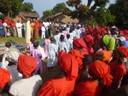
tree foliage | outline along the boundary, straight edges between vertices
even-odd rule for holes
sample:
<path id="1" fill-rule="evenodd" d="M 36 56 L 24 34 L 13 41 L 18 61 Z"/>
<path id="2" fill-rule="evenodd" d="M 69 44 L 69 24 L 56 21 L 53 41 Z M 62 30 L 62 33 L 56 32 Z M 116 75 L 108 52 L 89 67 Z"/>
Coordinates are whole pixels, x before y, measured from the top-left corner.
<path id="1" fill-rule="evenodd" d="M 127 27 L 128 29 L 128 0 L 116 0 L 116 3 L 115 4 L 111 4 L 109 8 L 112 14 L 116 17 L 115 20 L 115 25 L 119 27 L 120 28 Z"/>
<path id="2" fill-rule="evenodd" d="M 33 5 L 30 3 L 23 3 L 24 0 L 0 0 L 0 12 L 6 16 L 11 17 L 15 16 L 16 15 L 21 11 L 31 11 L 33 9 Z"/>
<path id="3" fill-rule="evenodd" d="M 52 10 L 53 14 L 59 13 L 64 11 L 66 8 L 66 7 L 65 3 L 60 3 L 56 4 L 56 5 Z"/>
<path id="4" fill-rule="evenodd" d="M 27 12 L 31 12 L 33 9 L 33 4 L 29 2 L 24 2 L 26 3 L 23 3 L 21 11 Z"/>
<path id="5" fill-rule="evenodd" d="M 53 15 L 52 10 L 47 10 L 43 12 L 43 18 L 42 16 L 43 19 L 48 17 L 52 15 Z"/>
<path id="6" fill-rule="evenodd" d="M 88 20 L 99 23 L 101 25 L 113 22 L 114 20 L 114 16 L 112 16 L 110 11 L 105 8 L 106 4 L 109 3 L 109 0 L 87 0 L 87 4 L 82 4 L 82 0 L 69 0 L 66 2 L 68 6 L 73 7 L 76 9 L 74 10 L 73 11 L 67 8 L 64 12 L 65 14 L 70 15 L 74 18 L 77 18 L 81 21 L 85 21 L 83 20 L 88 21 Z M 93 4 L 92 6 L 92 2 L 94 2 Z M 104 21 L 101 21 L 102 20 Z"/>

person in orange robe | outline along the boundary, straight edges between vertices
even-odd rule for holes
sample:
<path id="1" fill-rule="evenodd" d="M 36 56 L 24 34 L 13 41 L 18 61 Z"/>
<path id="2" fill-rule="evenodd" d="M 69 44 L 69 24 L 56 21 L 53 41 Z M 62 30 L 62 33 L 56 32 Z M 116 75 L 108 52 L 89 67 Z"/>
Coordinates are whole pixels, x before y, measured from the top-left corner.
<path id="1" fill-rule="evenodd" d="M 109 64 L 111 60 L 112 56 L 112 51 L 110 50 L 102 50 L 102 51 L 95 53 L 97 54 L 101 54 L 103 57 L 103 62 L 106 62 L 104 63 Z"/>
<path id="2" fill-rule="evenodd" d="M 97 60 L 96 60 L 90 64 L 90 75 L 93 77 L 89 79 L 85 82 L 82 82 L 78 83 L 75 87 L 74 94 L 74 96 L 100 96 L 101 92 L 105 86 L 108 87 L 110 87 L 112 82 L 112 78 L 113 78 L 110 73 L 110 67 L 108 65 L 101 61 Z"/>
<path id="3" fill-rule="evenodd" d="M 1 95 L 3 90 L 8 83 L 9 83 L 11 79 L 11 75 L 10 75 L 9 71 L 5 70 L 7 69 L 1 68 L 0 69 L 0 95 Z"/>
<path id="4" fill-rule="evenodd" d="M 79 38 L 77 38 L 73 40 L 73 49 L 75 49 L 79 50 L 82 54 L 82 55 L 89 54 L 88 51 L 86 43 L 81 39 Z"/>
<path id="5" fill-rule="evenodd" d="M 120 87 L 121 81 L 123 77 L 126 73 L 126 68 L 124 60 L 124 57 L 126 57 L 127 59 L 128 55 L 128 49 L 124 46 L 122 46 L 116 49 L 116 53 L 113 55 L 116 57 L 114 61 L 113 62 L 112 61 L 110 65 L 111 69 L 111 73 L 113 77 L 113 80 L 112 89 L 116 90 L 116 89 Z"/>
<path id="6" fill-rule="evenodd" d="M 66 53 L 62 53 L 60 56 L 59 61 L 61 67 L 65 74 L 66 75 L 62 74 L 64 75 L 60 78 L 58 79 L 53 79 L 44 84 L 39 91 L 37 95 L 38 96 L 72 96 L 72 93 L 74 89 L 76 79 L 78 75 L 78 64 L 76 59 L 70 54 Z"/>

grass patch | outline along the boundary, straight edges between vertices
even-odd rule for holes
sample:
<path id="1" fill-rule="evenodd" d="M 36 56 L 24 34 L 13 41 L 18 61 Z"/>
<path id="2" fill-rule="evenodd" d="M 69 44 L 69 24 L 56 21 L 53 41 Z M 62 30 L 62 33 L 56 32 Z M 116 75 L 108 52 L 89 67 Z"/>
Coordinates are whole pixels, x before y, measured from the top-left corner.
<path id="1" fill-rule="evenodd" d="M 2 44 L 6 42 L 16 43 L 19 44 L 23 45 L 27 45 L 26 40 L 25 42 L 25 38 L 13 37 L 1 37 L 0 40 L 0 44 Z"/>

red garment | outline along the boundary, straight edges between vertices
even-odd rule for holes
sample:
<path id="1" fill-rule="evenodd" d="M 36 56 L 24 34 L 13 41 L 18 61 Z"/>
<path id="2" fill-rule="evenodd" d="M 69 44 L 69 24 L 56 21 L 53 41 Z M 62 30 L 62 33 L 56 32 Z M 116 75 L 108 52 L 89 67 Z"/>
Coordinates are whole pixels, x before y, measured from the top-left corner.
<path id="1" fill-rule="evenodd" d="M 96 33 L 101 34 L 101 30 L 99 26 L 95 26 Z"/>
<path id="2" fill-rule="evenodd" d="M 71 54 L 70 54 L 65 53 L 61 54 L 59 59 L 60 65 L 62 68 L 66 73 L 67 74 L 66 77 L 61 78 L 59 79 L 55 79 L 48 82 L 44 84 L 40 90 L 39 91 L 37 96 L 72 96 L 72 93 L 74 89 L 76 79 L 78 75 L 78 64 L 76 60 Z"/>
<path id="3" fill-rule="evenodd" d="M 5 22 L 6 22 L 8 26 L 12 23 L 11 22 L 9 18 L 5 18 Z"/>
<path id="4" fill-rule="evenodd" d="M 77 38 L 73 40 L 73 46 L 77 47 L 77 48 L 81 49 L 81 51 L 82 55 L 89 54 L 88 51 L 86 43 L 81 39 L 79 38 Z"/>
<path id="5" fill-rule="evenodd" d="M 63 53 L 60 57 L 59 59 L 60 65 L 62 68 L 67 74 L 67 79 L 72 80 L 72 79 L 76 79 L 78 75 L 78 63 L 74 56 L 70 55 L 72 54 Z"/>
<path id="6" fill-rule="evenodd" d="M 128 56 L 128 48 L 125 46 L 120 46 L 122 47 L 118 47 L 117 50 L 127 58 Z"/>
<path id="7" fill-rule="evenodd" d="M 79 66 L 83 68 L 82 65 L 83 67 L 83 61 L 82 63 L 83 56 L 79 50 L 74 49 L 70 51 L 69 50 L 69 54 L 70 54 L 75 57 L 79 65 Z"/>
<path id="8" fill-rule="evenodd" d="M 72 96 L 72 93 L 74 89 L 75 85 L 75 80 L 67 80 L 65 76 L 64 78 L 59 79 L 55 79 L 48 82 L 43 85 L 39 91 L 37 95 L 38 96 Z"/>
<path id="9" fill-rule="evenodd" d="M 106 29 L 102 27 L 101 30 L 102 36 L 106 34 L 107 34 L 107 33 Z"/>
<path id="10" fill-rule="evenodd" d="M 85 34 L 84 39 L 89 45 L 92 45 L 94 41 L 93 37 L 90 35 L 86 35 Z"/>
<path id="11" fill-rule="evenodd" d="M 75 87 L 74 94 L 73 96 L 100 96 L 100 94 L 103 88 L 103 86 L 98 86 L 98 82 L 95 81 L 91 79 L 87 80 L 86 82 L 82 82 L 78 83 Z"/>
<path id="12" fill-rule="evenodd" d="M 87 34 L 93 34 L 93 27 L 92 26 L 88 26 L 88 29 Z"/>
<path id="13" fill-rule="evenodd" d="M 110 65 L 111 71 L 111 73 L 113 77 L 113 82 L 117 82 L 121 80 L 122 78 L 126 73 L 126 66 L 123 64 L 116 64 L 116 60 L 114 63 L 113 61 Z"/>
<path id="14" fill-rule="evenodd" d="M 18 59 L 18 68 L 21 73 L 26 77 L 30 77 L 32 73 L 32 71 L 33 73 L 36 68 L 37 64 L 37 63 L 36 59 L 34 57 L 25 55 L 20 55 Z"/>
<path id="15" fill-rule="evenodd" d="M 101 61 L 97 60 L 93 62 L 90 64 L 90 72 L 91 72 L 96 76 L 101 79 L 102 79 L 102 81 L 103 85 L 110 86 L 112 82 L 112 78 L 113 78 L 111 74 L 110 73 L 110 67 L 108 65 Z"/>
<path id="16" fill-rule="evenodd" d="M 12 27 L 16 27 L 16 25 L 15 21 L 11 21 L 11 25 Z"/>
<path id="17" fill-rule="evenodd" d="M 0 88 L 4 88 L 5 85 L 9 82 L 10 82 L 11 78 L 9 77 L 11 76 L 9 72 L 10 71 L 5 70 L 7 69 L 1 68 L 0 69 Z"/>
<path id="18" fill-rule="evenodd" d="M 83 48 L 87 48 L 87 47 L 85 43 L 82 39 L 78 38 L 77 38 L 73 40 L 73 45 L 75 45 L 77 47 L 82 49 Z"/>
<path id="19" fill-rule="evenodd" d="M 99 52 L 96 54 L 101 54 L 103 57 L 103 63 L 104 61 L 107 65 L 110 61 L 112 56 L 112 51 L 107 50 L 103 50 Z"/>

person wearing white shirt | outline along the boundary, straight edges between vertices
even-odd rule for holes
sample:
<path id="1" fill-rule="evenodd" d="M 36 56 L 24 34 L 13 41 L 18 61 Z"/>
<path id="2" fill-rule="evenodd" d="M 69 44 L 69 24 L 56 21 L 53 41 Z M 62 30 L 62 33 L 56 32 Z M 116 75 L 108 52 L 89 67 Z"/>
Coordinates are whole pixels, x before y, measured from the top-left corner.
<path id="1" fill-rule="evenodd" d="M 16 24 L 17 31 L 18 35 L 18 37 L 22 37 L 22 25 L 19 20 L 18 20 Z"/>

